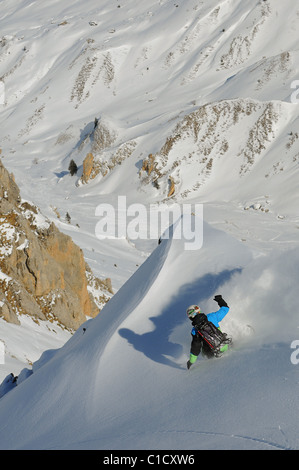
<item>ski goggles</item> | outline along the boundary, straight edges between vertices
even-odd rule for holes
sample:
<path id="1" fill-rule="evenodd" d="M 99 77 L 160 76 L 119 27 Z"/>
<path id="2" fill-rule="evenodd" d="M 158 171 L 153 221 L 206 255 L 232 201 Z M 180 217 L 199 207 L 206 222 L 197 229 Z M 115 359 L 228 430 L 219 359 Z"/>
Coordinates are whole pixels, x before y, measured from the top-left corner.
<path id="1" fill-rule="evenodd" d="M 187 313 L 188 317 L 192 317 L 196 315 L 200 310 L 198 306 L 196 306 L 192 309 L 188 309 Z"/>

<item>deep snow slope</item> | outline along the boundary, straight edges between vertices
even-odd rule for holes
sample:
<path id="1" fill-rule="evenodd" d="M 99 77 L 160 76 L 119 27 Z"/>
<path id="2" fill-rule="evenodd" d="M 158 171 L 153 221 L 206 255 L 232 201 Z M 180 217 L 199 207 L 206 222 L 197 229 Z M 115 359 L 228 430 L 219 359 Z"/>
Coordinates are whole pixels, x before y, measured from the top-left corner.
<path id="1" fill-rule="evenodd" d="M 288 308 L 296 303 L 295 278 L 282 290 L 288 298 L 288 305 L 281 300 L 281 274 L 292 268 L 298 280 L 298 253 L 274 260 L 271 265 L 263 258 L 255 258 L 242 243 L 227 235 L 204 224 L 204 244 L 197 254 L 184 250 L 183 240 L 163 240 L 153 253 L 104 308 L 102 314 L 88 322 L 61 349 L 46 353 L 33 367 L 33 374 L 0 400 L 0 448 L 31 449 L 220 449 L 273 449 L 298 448 L 297 370 L 290 360 L 290 339 L 297 321 L 296 311 Z M 212 297 L 220 291 L 232 306 L 223 328 L 234 336 L 235 348 L 221 359 L 208 360 L 200 359 L 190 372 L 186 369 L 190 340 L 190 324 L 185 314 L 185 308 L 189 303 L 198 302 L 206 312 L 216 309 Z M 257 272 L 255 287 L 248 292 L 247 280 Z M 270 301 L 262 277 L 274 288 Z M 276 328 L 265 329 L 271 315 Z"/>
<path id="2" fill-rule="evenodd" d="M 169 178 L 176 180 L 176 193 L 169 202 L 204 202 L 206 220 L 252 245 L 267 250 L 291 243 L 298 239 L 298 197 L 297 193 L 299 141 L 297 130 L 298 105 L 291 101 L 298 96 L 292 84 L 298 76 L 298 17 L 296 3 L 291 0 L 282 3 L 272 0 L 181 1 L 157 0 L 134 2 L 130 0 L 119 2 L 87 0 L 82 8 L 82 0 L 46 3 L 34 1 L 3 0 L 1 12 L 0 77 L 4 85 L 4 102 L 0 110 L 1 134 L 0 139 L 1 157 L 8 170 L 13 172 L 24 198 L 32 201 L 83 249 L 87 262 L 98 277 L 111 277 L 113 289 L 117 290 L 146 258 L 153 246 L 145 246 L 138 250 L 127 240 L 102 242 L 95 237 L 96 207 L 103 202 L 116 206 L 118 195 L 125 195 L 129 204 L 137 202 L 146 204 L 164 202 Z M 135 150 L 111 168 L 104 178 L 100 175 L 88 184 L 79 184 L 83 160 L 92 147 L 92 133 L 96 117 L 116 136 L 114 142 L 98 154 L 105 164 L 129 143 Z M 144 182 L 140 175 L 143 160 L 150 154 L 158 154 L 168 138 L 173 136 L 178 128 L 182 137 L 174 146 L 165 163 L 164 175 L 157 188 Z M 199 132 L 183 132 L 180 126 L 190 116 L 204 113 L 204 122 L 198 120 Z M 72 157 L 79 167 L 78 176 L 71 177 L 67 168 Z M 71 218 L 70 224 L 65 221 L 67 212 Z"/>
<path id="3" fill-rule="evenodd" d="M 291 345 L 298 339 L 297 302 L 298 272 L 298 105 L 291 100 L 298 95 L 292 85 L 299 76 L 298 45 L 298 7 L 293 0 L 208 0 L 154 0 L 144 1 L 72 0 L 46 2 L 5 0 L 1 1 L 0 78 L 5 86 L 5 101 L 1 109 L 1 157 L 8 170 L 14 173 L 23 197 L 32 201 L 82 248 L 89 265 L 98 277 L 111 277 L 116 294 L 97 318 L 86 323 L 61 349 L 54 350 L 68 338 L 45 339 L 43 357 L 33 365 L 33 374 L 0 400 L 0 448 L 83 449 L 178 448 L 298 449 L 297 357 Z M 97 205 L 103 202 L 116 206 L 118 195 L 127 197 L 128 204 L 136 202 L 147 204 L 165 201 L 169 176 L 176 180 L 176 193 L 168 203 L 204 203 L 204 244 L 198 251 L 187 251 L 180 240 L 136 242 L 126 239 L 101 241 L 95 235 Z M 190 325 L 184 314 L 187 306 L 195 301 L 207 312 L 216 309 L 212 297 L 221 292 L 232 308 L 222 327 L 235 338 L 235 349 L 218 361 L 201 361 L 188 372 L 186 366 L 190 343 Z M 116 139 L 97 156 L 110 171 L 86 184 L 80 184 L 83 160 L 92 147 L 95 116 L 103 122 Z M 143 162 L 152 153 L 164 172 L 159 187 L 139 177 Z M 135 150 L 118 164 L 110 165 L 114 156 L 128 145 Z M 72 157 L 80 168 L 77 177 L 71 177 L 67 168 Z M 167 140 L 176 137 L 166 159 L 161 151 Z M 195 116 L 205 117 L 190 130 L 184 124 Z M 64 220 L 67 211 L 71 217 L 71 225 Z M 13 344 L 14 331 L 6 331 Z M 26 337 L 32 338 L 33 328 Z"/>
<path id="4" fill-rule="evenodd" d="M 207 204 L 224 200 L 230 204 L 229 212 L 257 203 L 265 205 L 274 219 L 278 216 L 286 218 L 291 230 L 298 220 L 296 183 L 298 176 L 298 105 L 291 101 L 298 96 L 292 84 L 298 76 L 298 17 L 296 3 L 291 0 L 282 3 L 272 0 L 213 0 L 202 2 L 191 0 L 175 2 L 164 0 L 114 2 L 87 0 L 82 8 L 82 0 L 46 3 L 3 1 L 1 24 L 0 76 L 5 86 L 5 102 L 1 109 L 1 154 L 8 169 L 14 173 L 24 198 L 32 200 L 82 247 L 93 269 L 112 278 L 117 289 L 134 270 L 138 256 L 127 244 L 127 269 L 115 271 L 112 260 L 115 256 L 114 246 L 100 243 L 94 238 L 95 208 L 103 201 L 115 201 L 116 194 L 126 195 L 130 202 L 158 202 L 165 199 L 167 182 L 170 176 L 177 182 L 175 197 L 180 202 L 195 199 Z M 150 153 L 156 154 L 190 113 L 202 113 L 205 105 L 205 124 L 199 120 L 200 133 L 182 136 L 166 162 L 164 181 L 159 182 L 160 190 L 144 183 L 140 177 L 142 162 Z M 95 117 L 104 123 L 116 139 L 98 155 L 104 166 L 110 168 L 105 177 L 99 176 L 88 185 L 76 186 L 79 179 L 68 174 L 69 159 L 74 158 L 81 174 L 83 161 L 92 146 L 89 137 L 93 129 Z M 115 155 L 121 156 L 119 164 L 110 164 Z M 67 211 L 71 217 L 71 226 L 64 221 Z M 134 149 L 126 158 L 125 145 Z"/>

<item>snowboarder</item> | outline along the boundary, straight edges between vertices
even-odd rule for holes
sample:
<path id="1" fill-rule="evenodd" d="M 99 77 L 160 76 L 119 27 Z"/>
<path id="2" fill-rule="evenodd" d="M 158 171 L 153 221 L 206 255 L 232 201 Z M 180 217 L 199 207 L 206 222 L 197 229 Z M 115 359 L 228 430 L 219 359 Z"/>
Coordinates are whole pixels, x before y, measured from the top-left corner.
<path id="1" fill-rule="evenodd" d="M 218 311 L 210 313 L 206 315 L 202 314 L 200 308 L 196 305 L 191 305 L 187 310 L 187 314 L 189 318 L 192 322 L 193 327 L 191 332 L 192 338 L 191 346 L 190 355 L 189 359 L 187 363 L 187 368 L 190 369 L 191 365 L 195 363 L 199 354 L 201 353 L 208 358 L 214 357 L 214 352 L 205 340 L 203 339 L 198 330 L 201 322 L 204 317 L 215 326 L 220 331 L 219 322 L 228 314 L 229 308 L 227 304 L 221 295 L 216 295 L 213 300 L 217 302 L 219 307 L 220 307 Z M 228 344 L 224 344 L 219 351 L 222 353 L 228 349 Z"/>

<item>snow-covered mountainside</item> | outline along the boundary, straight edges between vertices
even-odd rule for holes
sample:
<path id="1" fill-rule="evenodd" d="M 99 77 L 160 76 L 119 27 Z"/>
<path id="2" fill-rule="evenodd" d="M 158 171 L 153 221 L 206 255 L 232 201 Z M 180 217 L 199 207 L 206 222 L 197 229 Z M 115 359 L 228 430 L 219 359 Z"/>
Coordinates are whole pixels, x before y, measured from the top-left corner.
<path id="1" fill-rule="evenodd" d="M 267 258 L 252 259 L 252 254 L 244 244 L 233 237 L 204 224 L 204 244 L 198 256 L 184 248 L 184 240 L 165 239 L 138 270 L 108 303 L 97 317 L 85 323 L 61 349 L 48 351 L 33 366 L 33 373 L 28 379 L 28 370 L 20 383 L 0 400 L 0 448 L 37 449 L 159 449 L 244 448 L 265 449 L 298 448 L 297 370 L 290 360 L 289 341 L 297 325 L 296 300 L 296 285 L 298 277 L 298 251 L 272 258 L 271 268 Z M 191 324 L 184 314 L 185 306 L 198 300 L 204 311 L 216 310 L 211 296 L 219 290 L 230 303 L 231 309 L 222 327 L 234 337 L 235 348 L 220 359 L 201 360 L 189 371 L 185 368 L 189 350 Z M 287 284 L 283 276 L 293 268 L 293 275 Z M 271 296 L 266 285 L 274 287 Z"/>
<path id="2" fill-rule="evenodd" d="M 39 330 L 24 318 L 24 325 L 8 325 L 0 318 L 0 339 L 16 349 L 18 357 L 29 357 L 20 350 L 20 342 L 32 353 L 32 369 L 23 368 L 17 386 L 8 379 L 1 390 L 13 388 L 0 399 L 0 448 L 110 448 L 173 448 L 298 448 L 298 417 L 296 399 L 298 364 L 294 342 L 299 339 L 297 315 L 298 255 L 298 166 L 299 158 L 297 81 L 299 77 L 298 36 L 299 11 L 295 1 L 257 0 L 153 0 L 145 1 L 71 0 L 49 2 L 4 0 L 1 9 L 0 67 L 1 99 L 1 157 L 6 168 L 13 173 L 23 197 L 37 205 L 45 216 L 76 241 L 83 251 L 87 262 L 98 278 L 111 278 L 114 291 L 118 291 L 95 319 L 90 320 L 69 339 L 45 326 Z M 182 239 L 139 241 L 124 237 L 118 240 L 100 240 L 96 235 L 100 203 L 116 205 L 121 195 L 129 204 L 138 203 L 149 205 L 203 204 L 204 233 L 201 249 L 187 251 Z M 221 292 L 231 308 L 222 327 L 234 337 L 235 347 L 227 356 L 215 361 L 199 360 L 193 371 L 185 370 L 190 346 L 190 325 L 185 313 L 187 305 L 198 302 L 206 313 L 217 308 L 211 298 Z M 77 174 L 72 176 L 68 170 L 71 159 L 78 165 Z M 0 367 L 3 379 L 8 373 L 7 364 Z M 37 351 L 46 351 L 37 362 Z M 22 369 L 9 360 L 17 373 Z M 194 396 L 202 397 L 195 407 Z"/>

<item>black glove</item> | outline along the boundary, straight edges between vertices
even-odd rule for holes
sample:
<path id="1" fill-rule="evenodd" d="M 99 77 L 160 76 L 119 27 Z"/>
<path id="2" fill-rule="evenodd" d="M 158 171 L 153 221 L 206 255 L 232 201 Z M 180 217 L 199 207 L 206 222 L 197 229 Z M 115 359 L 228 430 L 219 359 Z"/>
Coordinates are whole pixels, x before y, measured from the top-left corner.
<path id="1" fill-rule="evenodd" d="M 224 307 L 222 306 L 228 307 L 227 303 L 225 301 L 222 297 L 222 295 L 216 295 L 213 300 L 214 300 L 218 303 L 219 307 Z"/>

